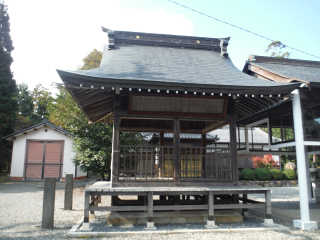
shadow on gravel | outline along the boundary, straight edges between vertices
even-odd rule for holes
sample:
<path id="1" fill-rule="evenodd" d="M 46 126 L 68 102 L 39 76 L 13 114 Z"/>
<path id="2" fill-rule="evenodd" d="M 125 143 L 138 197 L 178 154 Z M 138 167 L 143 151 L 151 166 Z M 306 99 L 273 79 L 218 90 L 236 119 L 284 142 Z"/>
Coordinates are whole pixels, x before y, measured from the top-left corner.
<path id="1" fill-rule="evenodd" d="M 319 230 L 316 230 L 318 231 L 313 233 L 311 230 L 310 232 L 306 231 L 309 236 L 306 236 L 306 235 L 302 233 L 300 234 L 301 229 L 294 229 L 296 230 L 287 231 L 283 231 L 283 234 L 288 236 L 287 239 L 296 239 L 309 240 L 318 239 Z"/>
<path id="2" fill-rule="evenodd" d="M 43 181 L 35 182 L 24 182 L 20 181 L 22 182 L 4 182 L 0 183 L 0 193 L 25 193 L 32 192 L 43 191 L 44 182 Z M 74 189 L 77 188 L 84 188 L 87 184 L 97 181 L 94 179 L 89 179 L 84 181 L 82 180 L 74 181 Z M 64 190 L 65 186 L 65 182 L 61 182 L 56 182 L 56 190 Z"/>
<path id="3" fill-rule="evenodd" d="M 272 207 L 277 208 L 284 210 L 293 209 L 300 209 L 300 202 L 298 201 L 272 201 Z M 318 203 L 309 203 L 309 208 L 312 209 L 320 209 L 320 204 Z"/>

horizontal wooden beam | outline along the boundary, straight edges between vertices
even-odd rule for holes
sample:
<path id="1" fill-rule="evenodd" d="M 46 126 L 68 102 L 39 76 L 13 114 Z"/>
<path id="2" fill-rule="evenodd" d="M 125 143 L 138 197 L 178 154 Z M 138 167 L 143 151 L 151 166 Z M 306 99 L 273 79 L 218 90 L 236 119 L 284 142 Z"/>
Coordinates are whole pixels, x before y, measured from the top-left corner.
<path id="1" fill-rule="evenodd" d="M 117 113 L 121 118 L 132 119 L 150 119 L 169 120 L 173 120 L 176 118 L 173 116 L 162 116 L 142 115 L 131 115 L 126 111 L 117 111 Z M 179 119 L 182 121 L 229 121 L 232 119 L 236 119 L 236 117 L 235 115 L 227 114 L 226 117 L 222 118 L 214 117 L 207 118 L 209 117 L 199 117 L 183 116 L 179 116 Z"/>
<path id="2" fill-rule="evenodd" d="M 89 209 L 89 211 L 143 211 L 148 210 L 148 206 L 118 206 L 106 207 L 90 206 Z"/>
<path id="3" fill-rule="evenodd" d="M 208 205 L 206 204 L 204 205 L 159 205 L 153 206 L 153 210 L 156 211 L 161 211 L 182 210 L 208 210 Z M 118 212 L 125 211 L 143 211 L 148 210 L 148 206 L 119 206 L 105 207 L 93 206 L 89 206 L 89 210 L 92 211 L 120 211 Z M 261 208 L 265 208 L 265 204 L 264 203 L 260 203 L 258 204 L 216 204 L 214 205 L 214 209 L 246 209 Z"/>
<path id="4" fill-rule="evenodd" d="M 162 128 L 146 127 L 120 127 L 120 129 L 119 130 L 123 132 L 160 132 L 171 133 L 173 132 L 173 128 L 165 128 L 167 129 Z M 180 132 L 183 133 L 202 133 L 202 129 L 180 129 Z"/>
<path id="5" fill-rule="evenodd" d="M 183 217 L 202 216 L 208 216 L 208 211 L 178 211 L 180 212 L 172 211 L 162 211 L 160 212 L 155 212 L 153 213 L 153 217 Z M 111 218 L 145 218 L 149 215 L 148 214 L 147 212 L 111 212 L 110 217 Z M 214 216 L 232 216 L 236 215 L 239 216 L 241 215 L 241 211 L 240 209 L 238 210 L 218 210 L 214 211 Z"/>
<path id="6" fill-rule="evenodd" d="M 220 204 L 214 205 L 214 209 L 243 209 L 260 208 L 264 208 L 267 206 L 263 203 L 261 204 Z"/>

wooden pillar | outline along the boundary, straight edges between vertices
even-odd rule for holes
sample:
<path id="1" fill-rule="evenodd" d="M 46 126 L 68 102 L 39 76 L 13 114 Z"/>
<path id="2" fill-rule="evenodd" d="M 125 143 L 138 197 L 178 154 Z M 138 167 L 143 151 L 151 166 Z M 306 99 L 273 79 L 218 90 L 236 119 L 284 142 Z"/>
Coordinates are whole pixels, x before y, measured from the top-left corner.
<path id="1" fill-rule="evenodd" d="M 180 182 L 181 176 L 181 166 L 180 147 L 180 120 L 177 118 L 176 117 L 173 121 L 173 158 L 174 176 L 174 181 L 176 182 Z"/>
<path id="2" fill-rule="evenodd" d="M 247 194 L 243 194 L 243 204 L 247 204 Z M 246 208 L 244 209 L 243 210 L 243 214 L 244 216 L 248 216 L 249 214 L 248 213 L 248 209 Z"/>
<path id="3" fill-rule="evenodd" d="M 120 117 L 116 114 L 115 113 L 114 118 L 113 132 L 112 147 L 112 155 L 111 174 L 111 187 L 113 187 L 114 183 L 117 183 L 119 179 L 119 136 Z"/>
<path id="4" fill-rule="evenodd" d="M 180 205 L 180 195 L 174 195 L 173 197 L 174 201 L 174 205 Z M 175 212 L 180 212 L 180 210 L 175 210 Z"/>
<path id="5" fill-rule="evenodd" d="M 162 154 L 163 154 L 161 147 L 159 150 L 159 162 L 158 169 L 159 175 L 157 176 L 162 177 L 164 173 L 163 174 L 163 169 L 162 167 L 164 163 L 163 162 Z M 160 147 L 164 146 L 164 132 L 160 132 L 159 139 L 159 145 Z"/>
<path id="6" fill-rule="evenodd" d="M 212 191 L 209 191 L 208 194 L 208 220 L 210 221 L 214 221 L 214 196 Z"/>
<path id="7" fill-rule="evenodd" d="M 159 146 L 164 146 L 164 132 L 160 132 L 159 141 Z"/>
<path id="8" fill-rule="evenodd" d="M 73 174 L 66 174 L 65 179 L 65 191 L 64 206 L 64 210 L 72 210 L 73 200 Z"/>
<path id="9" fill-rule="evenodd" d="M 231 119 L 229 128 L 230 134 L 230 142 L 231 150 L 232 172 L 233 181 L 235 185 L 238 185 L 238 174 L 237 155 L 237 148 L 236 129 L 236 124 L 235 107 L 235 103 L 233 99 L 232 98 L 230 105 L 231 114 L 233 115 L 233 118 Z"/>
<path id="10" fill-rule="evenodd" d="M 202 177 L 205 178 L 206 178 L 206 149 L 202 149 L 201 153 L 202 155 Z M 207 134 L 203 133 L 201 135 L 201 147 L 206 147 L 206 135 Z"/>
<path id="11" fill-rule="evenodd" d="M 148 195 L 148 222 L 153 222 L 153 192 L 150 191 Z"/>
<path id="12" fill-rule="evenodd" d="M 232 194 L 233 202 L 233 204 L 239 204 L 239 194 Z"/>
<path id="13" fill-rule="evenodd" d="M 271 194 L 270 190 L 267 190 L 265 193 L 265 218 L 268 219 L 272 219 L 271 204 Z"/>
<path id="14" fill-rule="evenodd" d="M 56 180 L 56 178 L 45 178 L 44 182 L 43 201 L 42 220 L 42 226 L 41 224 L 42 229 L 52 229 L 54 226 L 54 218 L 55 200 Z"/>
<path id="15" fill-rule="evenodd" d="M 84 223 L 89 225 L 89 196 L 90 198 L 89 192 L 85 192 L 84 210 Z"/>

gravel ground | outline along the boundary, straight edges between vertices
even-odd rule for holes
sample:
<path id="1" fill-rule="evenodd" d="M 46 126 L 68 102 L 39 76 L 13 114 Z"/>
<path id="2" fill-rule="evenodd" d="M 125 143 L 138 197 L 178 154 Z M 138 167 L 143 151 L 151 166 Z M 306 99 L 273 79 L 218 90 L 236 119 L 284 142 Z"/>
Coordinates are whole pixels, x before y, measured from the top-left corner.
<path id="1" fill-rule="evenodd" d="M 300 209 L 299 196 L 299 188 L 297 187 L 273 187 L 271 191 L 272 199 L 272 207 L 277 208 L 284 209 L 282 210 L 291 209 Z M 250 194 L 249 193 L 248 198 L 253 199 L 259 201 L 264 201 L 264 195 L 262 194 Z M 320 209 L 320 204 L 318 203 L 311 203 L 313 204 L 309 204 L 310 209 Z"/>
<path id="2" fill-rule="evenodd" d="M 24 182 L 20 182 L 0 183 L 0 239 L 65 239 L 67 233 L 70 229 L 83 215 L 83 190 L 87 182 L 82 181 L 75 182 L 73 206 L 74 210 L 68 211 L 63 210 L 64 192 L 64 182 L 58 182 L 56 188 L 55 215 L 55 226 L 54 230 L 41 230 L 41 224 L 42 212 L 43 188 L 37 188 L 44 183 Z M 292 222 L 287 222 L 280 219 L 274 219 L 275 223 L 290 227 L 291 231 L 279 232 L 274 231 L 262 232 L 249 232 L 207 233 L 197 233 L 163 234 L 154 235 L 146 233 L 142 235 L 136 234 L 125 236 L 112 237 L 112 239 L 210 239 L 308 239 L 320 239 L 320 230 L 312 231 L 302 231 L 292 227 Z M 289 206 L 295 208 L 298 206 L 295 202 L 299 201 L 298 188 L 273 188 L 272 197 L 273 201 L 273 206 L 278 207 Z M 254 227 L 260 225 L 261 219 L 257 219 L 253 217 L 247 217 L 244 223 L 224 224 L 219 224 L 219 228 L 246 227 Z M 203 224 L 175 224 L 176 226 L 161 225 L 157 224 L 158 229 L 203 229 Z M 263 195 L 249 195 L 250 198 L 258 199 L 263 199 Z M 102 204 L 110 204 L 110 198 L 104 198 Z M 108 213 L 97 213 L 97 219 Z M 132 226 L 128 226 L 126 230 L 132 230 Z M 107 228 L 102 225 L 98 228 Z M 121 228 L 125 230 L 125 226 Z"/>

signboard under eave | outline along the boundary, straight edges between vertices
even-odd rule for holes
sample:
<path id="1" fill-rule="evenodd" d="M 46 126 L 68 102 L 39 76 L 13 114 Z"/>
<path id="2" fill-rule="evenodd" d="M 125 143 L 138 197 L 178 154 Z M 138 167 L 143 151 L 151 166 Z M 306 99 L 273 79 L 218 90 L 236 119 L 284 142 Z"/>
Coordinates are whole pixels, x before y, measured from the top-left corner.
<path id="1" fill-rule="evenodd" d="M 130 93 L 129 96 L 129 114 L 136 115 L 181 116 L 208 117 L 225 117 L 227 111 L 228 97 L 208 96 L 199 96 L 171 94 L 152 94 Z"/>

